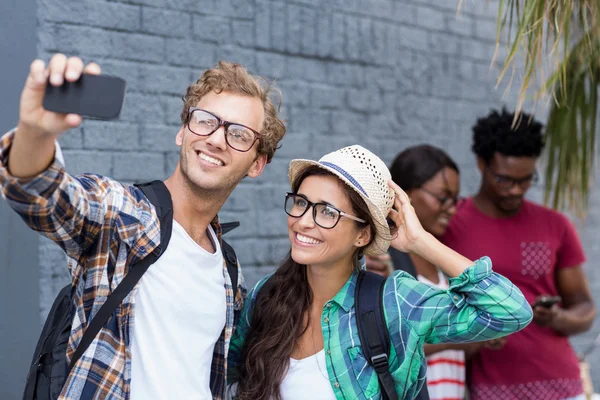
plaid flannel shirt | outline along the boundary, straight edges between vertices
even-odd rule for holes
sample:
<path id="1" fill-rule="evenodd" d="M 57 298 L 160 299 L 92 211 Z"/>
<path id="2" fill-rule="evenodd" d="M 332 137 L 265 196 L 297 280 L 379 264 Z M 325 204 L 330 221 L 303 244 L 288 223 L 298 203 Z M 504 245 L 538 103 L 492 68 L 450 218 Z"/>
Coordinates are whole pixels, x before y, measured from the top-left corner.
<path id="1" fill-rule="evenodd" d="M 73 177 L 66 173 L 63 165 L 57 157 L 47 170 L 31 180 L 21 181 L 11 176 L 7 168 L 7 160 L 14 135 L 14 130 L 0 138 L 0 187 L 8 203 L 30 227 L 57 243 L 68 255 L 68 265 L 75 290 L 74 301 L 76 309 L 68 345 L 67 358 L 69 362 L 88 325 L 112 291 L 124 279 L 129 267 L 149 254 L 160 244 L 160 228 L 155 209 L 138 188 L 121 184 L 108 178 L 89 174 Z M 62 391 L 60 399 L 129 399 L 131 372 L 130 330 L 134 325 L 135 288 L 124 300 L 74 367 Z M 214 348 L 210 386 L 214 399 L 223 399 L 225 395 L 227 362 L 226 356 L 237 315 L 242 308 L 245 289 L 238 263 L 239 282 L 237 296 L 233 299 L 232 283 L 223 260 L 227 309 L 226 325 Z M 212 224 L 220 240 L 221 232 L 217 217 Z"/>
<path id="2" fill-rule="evenodd" d="M 423 344 L 430 343 L 483 341 L 504 336 L 522 329 L 532 321 L 532 310 L 520 290 L 504 277 L 492 272 L 490 258 L 484 257 L 468 268 L 459 276 L 449 280 L 450 289 L 441 290 L 420 282 L 404 271 L 397 271 L 386 281 L 383 296 L 384 313 L 391 343 L 389 358 L 390 372 L 396 383 L 396 389 L 400 399 L 413 399 L 422 387 L 426 377 L 426 368 Z M 353 273 L 342 288 L 323 308 L 321 322 L 329 381 L 337 399 L 381 399 L 381 392 L 376 371 L 367 362 L 363 354 L 357 329 L 354 302 L 357 273 Z M 268 277 L 260 281 L 249 294 L 230 346 L 228 377 L 231 382 L 236 382 L 236 369 L 241 361 L 241 350 L 252 319 L 252 312 L 257 294 Z M 235 384 L 231 389 L 235 392 Z"/>

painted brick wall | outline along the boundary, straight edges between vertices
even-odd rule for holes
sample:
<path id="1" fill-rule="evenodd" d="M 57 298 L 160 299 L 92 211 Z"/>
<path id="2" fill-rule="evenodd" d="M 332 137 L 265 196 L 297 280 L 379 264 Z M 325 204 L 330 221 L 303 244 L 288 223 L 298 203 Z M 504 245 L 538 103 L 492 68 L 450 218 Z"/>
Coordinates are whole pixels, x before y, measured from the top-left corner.
<path id="1" fill-rule="evenodd" d="M 242 226 L 229 235 L 245 267 L 246 280 L 251 284 L 274 268 L 288 250 L 284 215 L 281 209 L 283 194 L 288 188 L 285 171 L 291 157 L 317 157 L 345 145 L 360 143 L 390 162 L 398 151 L 409 145 L 427 142 L 443 147 L 460 163 L 464 195 L 475 192 L 479 179 L 470 150 L 470 128 L 478 116 L 488 113 L 489 108 L 514 103 L 514 94 L 502 99 L 503 88 L 495 89 L 499 58 L 490 69 L 494 45 L 497 2 L 465 0 L 460 17 L 456 13 L 457 0 L 294 0 L 38 0 L 38 54 L 45 59 L 58 50 L 100 63 L 105 73 L 119 75 L 128 81 L 127 97 L 120 120 L 113 122 L 87 122 L 61 139 L 69 172 L 97 172 L 128 182 L 166 177 L 172 172 L 179 156 L 173 139 L 177 131 L 184 89 L 205 69 L 221 59 L 242 62 L 253 72 L 275 79 L 282 89 L 289 132 L 279 152 L 260 178 L 242 182 L 221 212 L 222 220 L 242 220 Z M 68 281 L 61 252 L 54 245 L 43 240 L 40 248 L 41 280 L 41 318 L 46 314 L 56 291 Z M 580 229 L 590 261 L 586 268 L 595 294 L 600 301 L 600 272 L 594 267 L 600 248 L 595 240 L 600 228 L 600 197 L 593 195 L 590 215 Z M 600 350 L 593 357 L 596 387 L 600 387 Z M 590 334 L 574 340 L 579 349 L 591 338 Z M 531 197 L 540 199 L 540 190 L 534 190 Z"/>

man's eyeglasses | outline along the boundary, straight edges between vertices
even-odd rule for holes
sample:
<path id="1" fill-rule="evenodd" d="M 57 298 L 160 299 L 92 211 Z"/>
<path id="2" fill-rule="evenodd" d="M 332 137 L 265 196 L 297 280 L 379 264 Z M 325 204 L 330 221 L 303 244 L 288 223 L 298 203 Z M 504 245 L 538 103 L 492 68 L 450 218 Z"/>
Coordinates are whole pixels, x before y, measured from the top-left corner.
<path id="1" fill-rule="evenodd" d="M 342 217 L 345 217 L 363 223 L 367 222 L 364 220 L 346 213 L 325 202 L 313 203 L 306 199 L 303 195 L 291 193 L 287 193 L 285 200 L 285 212 L 292 217 L 299 218 L 303 216 L 311 206 L 313 210 L 312 214 L 314 222 L 319 226 L 326 229 L 330 229 L 334 228 Z"/>
<path id="2" fill-rule="evenodd" d="M 526 189 L 532 185 L 536 184 L 539 180 L 539 176 L 536 170 L 531 176 L 519 179 L 517 179 L 509 176 L 497 174 L 487 167 L 498 186 L 500 188 L 504 190 L 508 190 L 512 189 L 515 185 L 519 185 L 522 189 Z"/>
<path id="3" fill-rule="evenodd" d="M 441 196 L 430 191 L 422 187 L 419 189 L 428 194 L 434 198 L 439 202 L 442 209 L 445 210 L 449 209 L 453 206 L 457 205 L 461 199 L 457 196 Z"/>
<path id="4" fill-rule="evenodd" d="M 245 152 L 249 151 L 257 140 L 261 137 L 260 133 L 244 125 L 230 122 L 221 119 L 217 116 L 205 110 L 197 108 L 190 108 L 188 119 L 188 129 L 193 133 L 200 136 L 209 136 L 218 130 L 222 125 L 225 130 L 225 138 L 227 145 L 234 149 L 241 152 Z"/>

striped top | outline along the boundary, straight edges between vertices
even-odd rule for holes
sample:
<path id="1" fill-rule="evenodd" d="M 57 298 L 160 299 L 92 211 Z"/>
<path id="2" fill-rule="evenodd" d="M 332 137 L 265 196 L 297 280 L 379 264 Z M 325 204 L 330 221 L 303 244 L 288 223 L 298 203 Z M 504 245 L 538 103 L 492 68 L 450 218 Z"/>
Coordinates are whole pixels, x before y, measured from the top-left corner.
<path id="1" fill-rule="evenodd" d="M 400 399 L 413 399 L 425 382 L 426 368 L 424 364 L 423 343 L 480 341 L 501 337 L 522 329 L 532 321 L 532 310 L 520 291 L 505 278 L 492 272 L 490 258 L 484 257 L 468 268 L 458 277 L 449 279 L 449 290 L 440 290 L 419 282 L 406 272 L 397 271 L 386 281 L 383 296 L 386 323 L 392 344 L 390 352 L 390 368 Z M 354 297 L 357 273 L 353 273 L 338 293 L 323 306 L 321 321 L 328 378 L 337 399 L 381 399 L 381 394 L 377 376 L 374 370 L 367 362 L 362 351 L 356 324 Z M 241 350 L 251 322 L 253 309 L 258 291 L 268 277 L 257 284 L 249 294 L 232 340 L 228 357 L 228 384 L 236 381 L 237 366 L 241 363 Z"/>

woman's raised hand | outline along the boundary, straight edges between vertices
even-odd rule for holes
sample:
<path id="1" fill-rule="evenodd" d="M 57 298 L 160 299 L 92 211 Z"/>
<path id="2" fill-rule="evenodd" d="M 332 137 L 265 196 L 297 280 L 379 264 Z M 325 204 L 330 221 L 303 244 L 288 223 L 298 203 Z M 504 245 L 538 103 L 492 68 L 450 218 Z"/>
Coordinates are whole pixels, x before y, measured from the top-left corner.
<path id="1" fill-rule="evenodd" d="M 388 183 L 395 194 L 394 204 L 388 216 L 395 223 L 398 228 L 397 234 L 391 242 L 391 246 L 400 251 L 405 252 L 410 252 L 415 251 L 417 243 L 427 234 L 422 226 L 417 216 L 408 196 L 397 184 L 390 180 Z"/>

